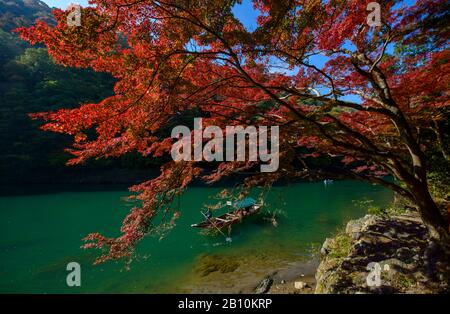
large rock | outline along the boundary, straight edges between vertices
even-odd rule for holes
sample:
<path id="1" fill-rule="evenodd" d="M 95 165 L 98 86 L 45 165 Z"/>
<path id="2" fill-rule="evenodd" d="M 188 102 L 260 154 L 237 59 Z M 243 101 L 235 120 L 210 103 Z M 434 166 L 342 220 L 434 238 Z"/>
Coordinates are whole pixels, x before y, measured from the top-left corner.
<path id="1" fill-rule="evenodd" d="M 321 248 L 322 258 L 316 273 L 316 288 L 315 293 L 446 293 L 450 292 L 450 257 L 444 250 L 430 246 L 427 230 L 416 213 L 410 211 L 405 215 L 390 217 L 380 217 L 372 215 L 367 215 L 360 219 L 349 221 L 344 233 L 340 233 L 333 238 L 327 238 Z M 375 273 L 377 280 L 372 279 Z"/>
<path id="2" fill-rule="evenodd" d="M 368 225 L 372 224 L 376 221 L 377 217 L 373 215 L 366 215 L 365 217 L 358 219 L 349 221 L 346 226 L 345 232 L 354 239 L 357 240 Z"/>

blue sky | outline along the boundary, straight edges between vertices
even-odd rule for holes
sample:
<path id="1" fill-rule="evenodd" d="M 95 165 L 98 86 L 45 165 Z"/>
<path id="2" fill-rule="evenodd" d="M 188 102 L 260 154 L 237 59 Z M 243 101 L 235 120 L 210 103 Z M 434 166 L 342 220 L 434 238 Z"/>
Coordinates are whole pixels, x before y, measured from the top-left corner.
<path id="1" fill-rule="evenodd" d="M 71 4 L 78 4 L 83 6 L 87 6 L 88 5 L 88 1 L 86 0 L 41 0 L 51 7 L 57 7 L 65 9 L 66 8 Z"/>
<path id="2" fill-rule="evenodd" d="M 234 6 L 232 11 L 235 17 L 240 20 L 243 25 L 249 30 L 251 31 L 256 29 L 257 25 L 257 24 L 256 20 L 260 12 L 259 11 L 254 9 L 251 0 L 244 0 L 241 4 L 237 4 Z"/>

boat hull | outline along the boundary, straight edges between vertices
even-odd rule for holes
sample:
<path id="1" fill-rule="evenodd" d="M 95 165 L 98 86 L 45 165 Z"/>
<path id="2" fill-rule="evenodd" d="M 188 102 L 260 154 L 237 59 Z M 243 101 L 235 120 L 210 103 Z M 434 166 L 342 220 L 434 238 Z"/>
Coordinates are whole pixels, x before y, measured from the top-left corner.
<path id="1" fill-rule="evenodd" d="M 196 224 L 192 224 L 191 227 L 195 228 L 208 229 L 221 229 L 233 225 L 242 221 L 242 220 L 259 212 L 259 211 L 262 206 L 258 204 L 254 204 L 244 216 L 239 215 L 239 211 L 243 210 L 237 210 L 233 212 L 222 215 L 218 217 L 214 217 L 208 220 Z"/>

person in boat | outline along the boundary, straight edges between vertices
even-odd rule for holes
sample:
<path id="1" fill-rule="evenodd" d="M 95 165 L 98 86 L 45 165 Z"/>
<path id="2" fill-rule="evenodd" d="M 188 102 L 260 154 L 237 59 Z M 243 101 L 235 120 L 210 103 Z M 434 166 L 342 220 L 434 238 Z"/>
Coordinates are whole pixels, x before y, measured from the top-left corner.
<path id="1" fill-rule="evenodd" d="M 205 217 L 209 220 L 213 218 L 213 216 L 212 212 L 210 208 L 208 208 L 206 214 L 205 212 Z"/>
<path id="2" fill-rule="evenodd" d="M 243 216 L 246 216 L 250 214 L 250 210 L 252 206 L 247 206 L 249 207 L 245 207 L 241 209 Z"/>

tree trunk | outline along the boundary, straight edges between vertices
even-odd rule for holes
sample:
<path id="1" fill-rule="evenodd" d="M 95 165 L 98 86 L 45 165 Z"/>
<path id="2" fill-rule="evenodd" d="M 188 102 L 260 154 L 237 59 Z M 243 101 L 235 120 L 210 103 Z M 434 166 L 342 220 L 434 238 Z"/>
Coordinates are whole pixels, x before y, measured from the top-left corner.
<path id="1" fill-rule="evenodd" d="M 423 221 L 430 233 L 430 237 L 435 240 L 439 241 L 448 239 L 449 235 L 448 228 L 448 223 L 439 210 L 436 204 L 430 195 L 428 187 L 426 183 L 417 183 L 411 187 L 417 205 L 418 205 L 420 214 Z"/>

